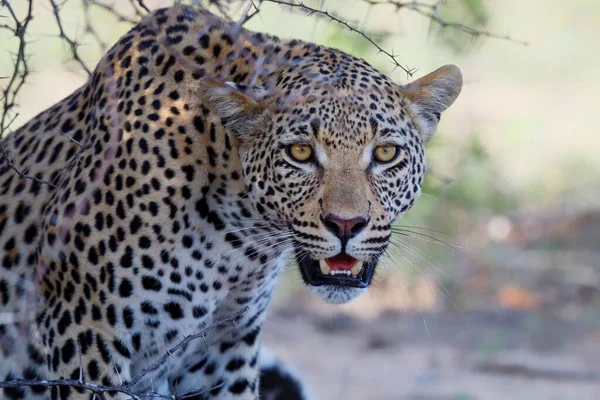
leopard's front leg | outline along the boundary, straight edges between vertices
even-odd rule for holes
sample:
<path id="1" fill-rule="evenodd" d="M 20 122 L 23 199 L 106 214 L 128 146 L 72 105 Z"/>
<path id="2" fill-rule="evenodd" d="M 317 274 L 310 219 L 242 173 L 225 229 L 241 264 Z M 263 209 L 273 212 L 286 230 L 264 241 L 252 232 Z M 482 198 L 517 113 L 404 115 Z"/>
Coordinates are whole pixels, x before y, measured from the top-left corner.
<path id="1" fill-rule="evenodd" d="M 259 375 L 258 357 L 260 325 L 253 323 L 253 327 L 245 329 L 241 332 L 234 330 L 224 329 L 220 332 L 216 331 L 206 337 L 206 341 L 197 342 L 193 348 L 188 348 L 185 353 L 185 361 L 181 364 L 182 369 L 173 372 L 170 378 L 173 393 L 181 396 L 202 393 L 199 398 L 206 399 L 253 400 L 258 399 Z"/>
<path id="2" fill-rule="evenodd" d="M 255 301 L 242 309 L 239 300 L 247 300 L 247 289 L 241 294 L 234 292 L 220 304 L 218 310 L 214 313 L 213 326 L 207 334 L 204 341 L 196 344 L 185 352 L 185 360 L 181 365 L 182 369 L 173 372 L 170 380 L 177 396 L 203 389 L 203 399 L 248 400 L 257 400 L 259 396 L 259 384 L 260 368 L 259 364 L 260 334 L 278 271 L 274 271 L 265 284 L 256 290 Z"/>
<path id="3" fill-rule="evenodd" d="M 230 341 L 222 340 L 211 347 L 210 351 L 211 359 L 214 360 L 214 384 L 210 392 L 210 399 L 254 400 L 258 398 L 259 376 L 259 367 L 258 362 L 260 327 L 257 325 L 242 336 L 240 340 Z M 204 370 L 210 372 L 211 366 L 209 366 Z"/>

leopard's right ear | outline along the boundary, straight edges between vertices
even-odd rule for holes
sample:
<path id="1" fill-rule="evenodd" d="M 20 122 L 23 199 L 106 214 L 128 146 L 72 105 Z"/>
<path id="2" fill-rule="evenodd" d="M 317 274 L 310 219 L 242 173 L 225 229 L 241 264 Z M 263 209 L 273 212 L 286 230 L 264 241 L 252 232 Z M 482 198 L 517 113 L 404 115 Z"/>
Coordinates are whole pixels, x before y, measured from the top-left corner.
<path id="1" fill-rule="evenodd" d="M 265 111 L 265 109 L 258 100 L 261 91 L 250 88 L 239 86 L 232 82 L 222 82 L 211 77 L 205 77 L 199 80 L 198 94 L 203 104 L 207 107 L 221 119 L 225 127 L 230 129 L 242 139 L 247 138 L 261 121 Z"/>
<path id="2" fill-rule="evenodd" d="M 413 121 L 418 128 L 424 140 L 427 141 L 433 136 L 437 128 L 441 113 L 451 106 L 461 92 L 463 81 L 462 74 L 459 68 L 454 65 L 446 65 L 427 75 L 409 84 L 400 87 L 405 96 L 409 99 L 410 103 L 408 108 L 413 118 Z"/>

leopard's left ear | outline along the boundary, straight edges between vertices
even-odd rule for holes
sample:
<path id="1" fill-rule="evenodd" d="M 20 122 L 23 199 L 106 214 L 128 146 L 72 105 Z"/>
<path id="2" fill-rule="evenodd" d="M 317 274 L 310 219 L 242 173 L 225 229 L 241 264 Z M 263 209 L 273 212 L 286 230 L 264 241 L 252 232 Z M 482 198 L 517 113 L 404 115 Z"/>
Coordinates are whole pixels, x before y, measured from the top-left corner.
<path id="1" fill-rule="evenodd" d="M 441 113 L 451 106 L 461 92 L 463 80 L 461 71 L 456 65 L 446 65 L 427 75 L 401 87 L 401 91 L 410 99 L 409 110 L 414 122 L 419 130 L 425 141 L 429 140 L 435 132 L 440 119 Z"/>
<path id="2" fill-rule="evenodd" d="M 237 85 L 232 82 L 222 82 L 211 77 L 205 77 L 199 80 L 198 94 L 203 104 L 222 119 L 224 126 L 230 129 L 242 139 L 246 139 L 251 133 L 256 126 L 262 119 L 265 109 L 257 99 L 260 97 L 260 93 L 253 89 Z"/>

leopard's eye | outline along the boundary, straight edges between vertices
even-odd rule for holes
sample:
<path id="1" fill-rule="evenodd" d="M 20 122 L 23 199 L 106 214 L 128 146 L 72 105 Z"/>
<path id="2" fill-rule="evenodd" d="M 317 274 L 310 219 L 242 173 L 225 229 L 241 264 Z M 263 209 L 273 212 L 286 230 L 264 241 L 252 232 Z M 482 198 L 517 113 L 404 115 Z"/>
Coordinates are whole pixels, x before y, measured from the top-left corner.
<path id="1" fill-rule="evenodd" d="M 307 144 L 293 144 L 288 146 L 287 151 L 291 158 L 298 162 L 306 162 L 310 160 L 313 154 L 313 150 L 311 146 Z"/>
<path id="2" fill-rule="evenodd" d="M 393 161 L 398 155 L 400 151 L 397 145 L 391 144 L 385 144 L 376 147 L 374 151 L 374 157 L 378 162 L 383 163 L 389 163 Z"/>

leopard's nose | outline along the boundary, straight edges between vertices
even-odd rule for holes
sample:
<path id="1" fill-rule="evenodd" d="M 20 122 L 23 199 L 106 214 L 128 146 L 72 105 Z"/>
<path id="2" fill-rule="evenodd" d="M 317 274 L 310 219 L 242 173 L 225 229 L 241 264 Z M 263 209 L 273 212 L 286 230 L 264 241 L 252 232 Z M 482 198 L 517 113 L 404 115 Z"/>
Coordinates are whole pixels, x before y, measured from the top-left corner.
<path id="1" fill-rule="evenodd" d="M 343 218 L 332 214 L 328 214 L 322 219 L 325 226 L 341 240 L 343 248 L 349 239 L 355 236 L 367 226 L 368 220 L 361 216 L 350 218 Z"/>

